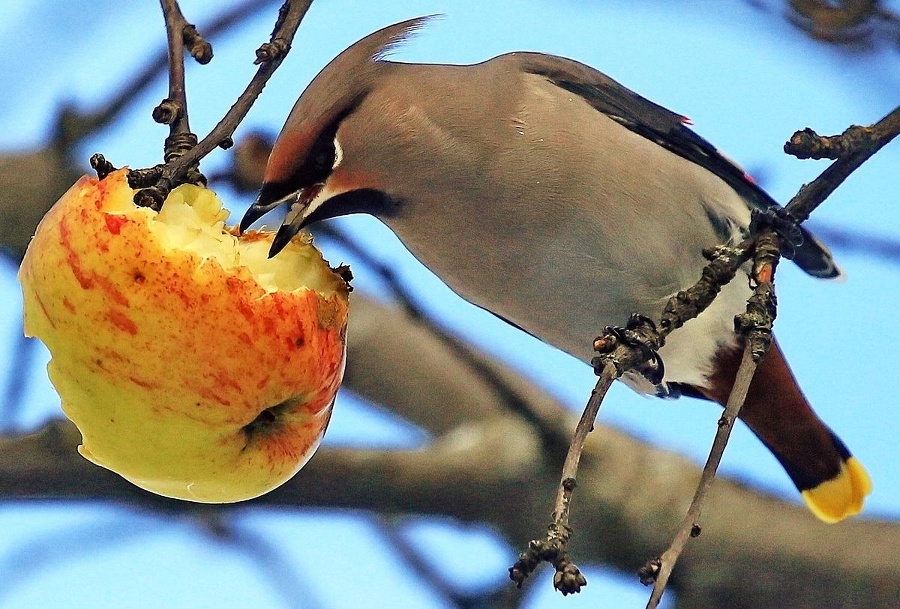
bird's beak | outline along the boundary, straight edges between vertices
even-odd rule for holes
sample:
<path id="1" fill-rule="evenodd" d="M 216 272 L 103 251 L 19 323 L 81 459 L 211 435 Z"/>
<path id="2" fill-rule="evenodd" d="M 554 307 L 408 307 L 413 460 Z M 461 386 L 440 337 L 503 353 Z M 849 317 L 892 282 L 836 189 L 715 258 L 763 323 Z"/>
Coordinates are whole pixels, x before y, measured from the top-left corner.
<path id="1" fill-rule="evenodd" d="M 243 232 L 257 220 L 270 211 L 283 204 L 290 203 L 290 208 L 282 224 L 276 234 L 268 254 L 270 258 L 278 254 L 304 226 L 307 218 L 311 211 L 310 204 L 321 191 L 323 184 L 315 184 L 276 198 L 272 199 L 264 186 L 254 203 L 250 206 L 240 222 L 240 231 Z"/>

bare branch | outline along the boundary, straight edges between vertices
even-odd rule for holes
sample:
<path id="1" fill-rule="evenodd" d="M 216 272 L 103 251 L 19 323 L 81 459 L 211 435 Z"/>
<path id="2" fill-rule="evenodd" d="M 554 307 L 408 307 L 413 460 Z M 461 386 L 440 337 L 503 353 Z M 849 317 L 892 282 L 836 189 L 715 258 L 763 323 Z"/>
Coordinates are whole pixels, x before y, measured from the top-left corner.
<path id="1" fill-rule="evenodd" d="M 168 47 L 169 91 L 168 98 L 153 111 L 153 120 L 170 126 L 170 137 L 176 135 L 190 132 L 186 94 L 184 59 L 184 31 L 190 24 L 186 21 L 176 0 L 160 0 L 165 20 Z"/>
<path id="2" fill-rule="evenodd" d="M 257 63 L 261 64 L 253 78 L 235 103 L 205 138 L 184 154 L 149 173 L 131 172 L 128 179 L 133 188 L 142 188 L 135 195 L 135 201 L 140 205 L 151 205 L 164 199 L 173 186 L 183 179 L 189 169 L 218 146 L 228 147 L 233 143 L 231 137 L 252 106 L 274 72 L 280 65 L 289 50 L 295 33 L 313 0 L 286 0 L 279 13 L 279 18 L 270 40 L 257 50 Z"/>
<path id="3" fill-rule="evenodd" d="M 188 23 L 181 10 L 177 0 L 160 0 L 166 24 L 169 62 L 169 95 L 153 111 L 153 120 L 170 126 L 170 132 L 165 141 L 164 158 L 167 163 L 178 158 L 197 144 L 197 136 L 190 130 L 186 92 L 184 61 L 185 44 L 189 43 L 191 55 L 204 65 L 212 59 L 212 48 L 200 35 L 192 24 Z M 205 185 L 207 181 L 195 164 L 189 167 L 184 177 L 187 182 Z"/>
<path id="4" fill-rule="evenodd" d="M 620 375 L 612 361 L 605 361 L 599 378 L 573 434 L 563 466 L 553 511 L 553 521 L 548 528 L 546 540 L 531 540 L 526 551 L 521 554 L 516 562 L 509 570 L 510 578 L 520 587 L 539 565 L 544 561 L 552 563 L 556 571 L 554 578 L 554 587 L 565 595 L 578 592 L 588 582 L 568 556 L 567 546 L 573 530 L 569 525 L 570 506 L 573 492 L 576 486 L 576 476 L 588 433 L 592 430 L 602 402 L 612 384 Z"/>
<path id="5" fill-rule="evenodd" d="M 853 139 L 842 146 L 842 155 L 811 183 L 803 186 L 786 207 L 787 211 L 800 222 L 805 221 L 816 208 L 854 171 L 900 133 L 900 107 L 897 108 L 873 125 L 862 130 L 868 132 L 868 137 L 861 138 L 855 135 Z M 810 130 L 796 132 L 785 146 L 786 153 L 795 154 L 804 142 L 815 141 L 809 134 L 816 135 Z M 855 129 L 850 134 L 858 134 L 860 129 Z"/>
<path id="6" fill-rule="evenodd" d="M 654 609 L 658 606 L 675 565 L 689 539 L 700 534 L 700 515 L 734 426 L 747 395 L 752 380 L 758 366 L 771 344 L 771 331 L 775 313 L 773 278 L 780 254 L 780 239 L 770 230 L 765 230 L 757 239 L 753 274 L 756 284 L 754 294 L 748 302 L 746 313 L 738 317 L 736 321 L 745 344 L 741 362 L 723 414 L 719 421 L 716 435 L 691 504 L 669 548 L 658 558 L 651 559 L 641 570 L 641 581 L 646 584 L 653 581 L 654 587 L 646 608 Z"/>
<path id="7" fill-rule="evenodd" d="M 168 51 L 160 50 L 147 62 L 146 66 L 139 70 L 119 88 L 117 93 L 97 108 L 88 112 L 80 112 L 69 106 L 62 108 L 56 122 L 57 126 L 53 146 L 58 145 L 67 151 L 86 137 L 96 132 L 117 119 L 120 115 L 154 80 L 168 66 Z M 245 0 L 225 10 L 202 28 L 210 38 L 229 30 L 242 22 L 269 4 L 274 4 L 276 0 Z M 189 48 L 195 43 L 188 42 Z"/>

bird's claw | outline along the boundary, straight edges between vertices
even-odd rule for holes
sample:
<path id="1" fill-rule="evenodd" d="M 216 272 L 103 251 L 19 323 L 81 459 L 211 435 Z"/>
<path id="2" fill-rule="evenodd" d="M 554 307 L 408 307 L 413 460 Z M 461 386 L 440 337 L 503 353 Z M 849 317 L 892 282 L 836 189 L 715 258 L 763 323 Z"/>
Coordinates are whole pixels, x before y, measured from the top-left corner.
<path id="1" fill-rule="evenodd" d="M 655 386 L 661 385 L 664 375 L 664 364 L 656 349 L 656 339 L 657 331 L 655 322 L 648 317 L 638 314 L 632 314 L 625 327 L 606 327 L 601 335 L 594 342 L 594 350 L 603 355 L 592 360 L 596 374 L 600 374 L 603 367 L 617 346 L 622 345 L 639 350 L 642 356 L 642 363 L 634 369 Z"/>
<path id="2" fill-rule="evenodd" d="M 769 227 L 782 237 L 783 245 L 783 254 L 788 258 L 792 258 L 795 252 L 804 242 L 804 235 L 799 223 L 785 208 L 778 206 L 774 206 L 761 210 L 752 210 L 750 230 L 754 233 L 764 226 Z"/>

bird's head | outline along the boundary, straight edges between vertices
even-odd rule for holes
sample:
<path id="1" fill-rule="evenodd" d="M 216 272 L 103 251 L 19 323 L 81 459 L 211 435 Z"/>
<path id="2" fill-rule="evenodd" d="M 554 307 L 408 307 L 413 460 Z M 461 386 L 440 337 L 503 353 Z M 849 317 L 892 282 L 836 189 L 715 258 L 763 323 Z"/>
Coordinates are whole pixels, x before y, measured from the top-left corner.
<path id="1" fill-rule="evenodd" d="M 346 134 L 348 121 L 371 90 L 384 67 L 380 61 L 391 49 L 424 25 L 429 18 L 422 17 L 391 25 L 360 40 L 331 61 L 316 77 L 297 101 L 273 147 L 265 172 L 263 184 L 256 200 L 243 217 L 240 226 L 242 231 L 265 214 L 283 204 L 290 208 L 270 250 L 270 256 L 277 254 L 302 228 L 316 221 L 352 213 L 375 213 L 385 197 L 380 186 L 364 169 L 365 160 L 356 154 L 346 154 L 341 139 Z"/>

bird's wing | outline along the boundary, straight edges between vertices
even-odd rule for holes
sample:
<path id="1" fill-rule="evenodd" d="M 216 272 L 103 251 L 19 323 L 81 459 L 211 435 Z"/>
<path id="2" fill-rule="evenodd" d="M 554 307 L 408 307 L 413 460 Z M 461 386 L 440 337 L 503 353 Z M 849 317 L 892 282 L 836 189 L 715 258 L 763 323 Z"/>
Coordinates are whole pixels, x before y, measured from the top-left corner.
<path id="1" fill-rule="evenodd" d="M 778 205 L 767 193 L 757 186 L 743 169 L 720 152 L 716 147 L 687 127 L 690 122 L 687 117 L 673 112 L 637 94 L 611 78 L 584 64 L 564 58 L 537 53 L 515 53 L 525 71 L 545 77 L 556 85 L 581 97 L 593 107 L 629 129 L 678 155 L 699 165 L 714 173 L 733 188 L 754 207 L 763 210 Z"/>
<path id="2" fill-rule="evenodd" d="M 762 211 L 780 207 L 743 169 L 706 140 L 687 127 L 690 122 L 688 118 L 673 112 L 643 97 L 589 66 L 570 59 L 537 53 L 520 52 L 513 54 L 523 71 L 544 77 L 559 87 L 581 97 L 591 106 L 630 130 L 682 157 L 703 167 L 716 175 L 730 186 L 753 208 Z M 803 243 L 795 253 L 794 260 L 804 270 L 814 276 L 828 278 L 840 276 L 840 272 L 827 249 L 802 227 Z"/>

